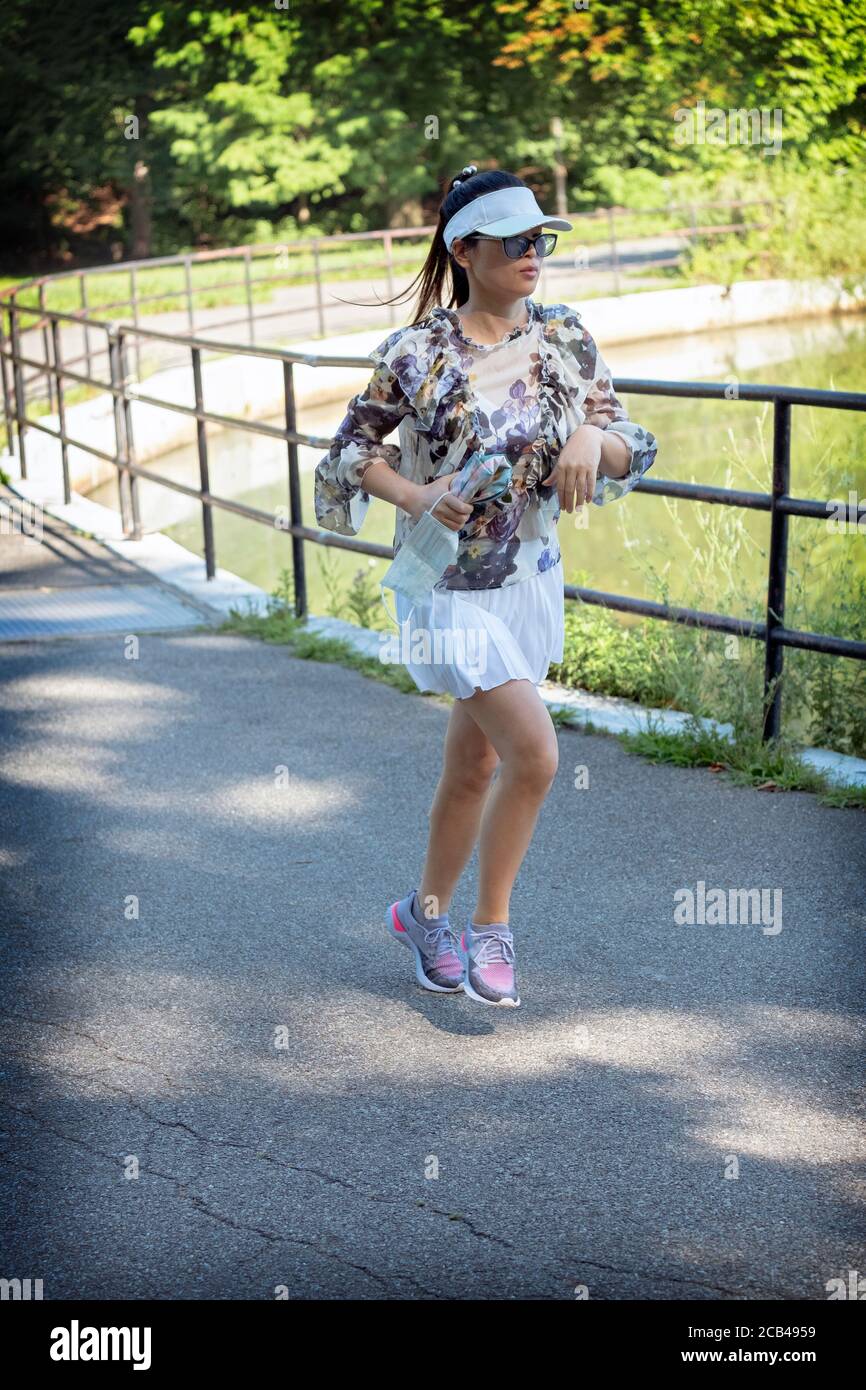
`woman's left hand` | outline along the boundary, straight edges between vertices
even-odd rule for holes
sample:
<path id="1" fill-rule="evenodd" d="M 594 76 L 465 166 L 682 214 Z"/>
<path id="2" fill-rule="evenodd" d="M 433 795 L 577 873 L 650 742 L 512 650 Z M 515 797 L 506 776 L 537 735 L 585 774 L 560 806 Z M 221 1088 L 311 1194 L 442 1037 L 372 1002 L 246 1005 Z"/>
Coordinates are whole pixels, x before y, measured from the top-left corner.
<path id="1" fill-rule="evenodd" d="M 586 503 L 591 502 L 594 495 L 598 471 L 602 456 L 603 431 L 599 427 L 583 423 L 568 439 L 560 452 L 554 469 L 541 485 L 546 486 L 556 483 L 561 509 L 570 512 Z"/>

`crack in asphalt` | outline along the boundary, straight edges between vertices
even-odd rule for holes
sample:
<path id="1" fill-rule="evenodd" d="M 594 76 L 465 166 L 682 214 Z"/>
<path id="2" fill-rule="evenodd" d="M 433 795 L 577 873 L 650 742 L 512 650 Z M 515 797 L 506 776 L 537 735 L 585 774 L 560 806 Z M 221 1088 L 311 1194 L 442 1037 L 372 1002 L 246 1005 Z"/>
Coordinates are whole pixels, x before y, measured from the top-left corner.
<path id="1" fill-rule="evenodd" d="M 77 1029 L 50 1019 L 40 1019 L 13 1013 L 1 1013 L 0 1018 L 52 1027 L 89 1041 L 102 1052 L 120 1062 L 145 1068 L 161 1078 L 174 1088 L 178 1088 L 180 1084 L 167 1074 L 136 1058 L 123 1056 L 93 1035 L 81 1029 Z"/>
<path id="2" fill-rule="evenodd" d="M 168 1129 L 183 1129 L 201 1144 L 216 1144 L 223 1148 L 238 1148 L 252 1154 L 268 1163 L 274 1163 L 275 1168 L 284 1168 L 293 1173 L 308 1173 L 335 1187 L 341 1187 L 359 1197 L 366 1197 L 368 1201 L 396 1205 L 407 1199 L 402 1197 L 388 1197 L 365 1188 L 336 1175 L 303 1163 L 289 1163 L 288 1159 L 278 1158 L 240 1140 L 230 1140 L 200 1133 L 183 1120 L 165 1120 L 151 1113 L 124 1088 L 100 1080 L 100 1085 L 124 1095 L 132 1106 L 147 1119 Z M 462 1212 L 452 1212 L 424 1200 L 425 1209 L 466 1227 L 481 1240 L 489 1240 L 510 1250 L 515 1250 L 512 1241 L 482 1229 Z"/>
<path id="3" fill-rule="evenodd" d="M 37 1171 L 22 1163 L 11 1155 L 4 1152 L 0 1152 L 0 1162 L 5 1162 L 17 1172 L 31 1174 L 38 1180 L 35 1182 L 30 1182 L 26 1179 L 31 1187 L 37 1190 L 41 1190 L 41 1183 Z"/>
<path id="4" fill-rule="evenodd" d="M 386 1291 L 393 1291 L 393 1283 L 370 1269 L 303 1237 L 272 1233 L 254 1225 L 238 1222 L 211 1207 L 201 1198 L 188 1192 L 186 1185 L 171 1175 L 139 1164 L 139 1171 L 169 1182 L 174 1188 L 180 1199 L 190 1204 L 193 1208 L 222 1225 L 241 1232 L 253 1234 L 272 1244 L 288 1243 L 308 1248 L 318 1255 L 366 1275 Z M 124 1161 L 83 1140 L 59 1130 L 28 1108 L 15 1106 L 0 1096 L 0 1103 L 17 1114 L 24 1115 L 57 1137 L 121 1167 Z M 408 1281 L 418 1290 L 433 1297 L 437 1297 L 434 1291 L 429 1290 L 408 1275 L 398 1276 Z"/>
<path id="5" fill-rule="evenodd" d="M 125 1088 L 100 1079 L 99 1084 L 116 1093 L 123 1095 L 131 1106 L 152 1123 L 165 1128 L 183 1130 L 201 1143 L 237 1149 L 252 1153 L 259 1159 L 289 1171 L 312 1175 L 325 1182 L 372 1201 L 397 1206 L 406 1199 L 400 1196 L 393 1197 L 378 1193 L 311 1165 L 294 1164 L 284 1159 L 277 1158 L 244 1141 L 222 1139 L 203 1134 L 182 1120 L 167 1120 L 150 1112 Z M 487 1240 L 513 1250 L 513 1243 L 498 1235 L 481 1229 L 467 1215 L 440 1208 L 425 1200 L 421 1205 L 426 1209 L 453 1222 L 465 1225 L 477 1238 Z M 87 1080 L 93 1079 L 91 1075 L 68 1071 L 64 1074 Z"/>
<path id="6" fill-rule="evenodd" d="M 170 1174 L 140 1166 L 140 1171 L 170 1183 L 180 1198 L 211 1219 L 234 1230 L 255 1235 L 273 1245 L 284 1243 L 302 1246 L 325 1258 L 365 1275 L 388 1291 L 393 1291 L 393 1284 L 372 1270 L 301 1236 L 278 1235 L 256 1226 L 238 1222 L 211 1207 L 202 1199 L 188 1192 L 186 1185 Z M 578 1257 L 574 1264 L 661 1283 L 700 1288 L 741 1299 L 750 1290 L 763 1298 L 795 1299 L 803 1296 L 799 1293 L 775 1292 L 749 1285 L 736 1289 L 702 1280 L 685 1278 L 644 1269 L 618 1266 Z M 255 1152 L 257 1157 L 289 1171 L 313 1175 L 367 1199 L 393 1205 L 402 1200 L 367 1191 L 320 1169 L 292 1164 L 276 1158 L 239 1141 L 217 1140 L 203 1136 L 182 1122 L 170 1123 L 148 1114 L 156 1124 L 171 1128 L 181 1127 L 202 1143 L 210 1143 Z M 58 1137 L 115 1164 L 123 1164 L 121 1160 L 78 1138 L 60 1131 L 29 1109 L 15 1106 L 0 1096 L 0 1103 L 16 1113 L 26 1116 Z M 449 1212 L 424 1201 L 416 1204 L 424 1209 L 467 1227 L 477 1238 L 489 1240 L 511 1249 L 516 1248 L 512 1242 L 479 1229 L 465 1215 Z M 410 1284 L 419 1292 L 434 1299 L 442 1298 L 442 1293 L 427 1288 L 409 1274 L 401 1271 L 396 1278 Z M 241 1264 L 251 1263 L 258 1252 L 254 1253 Z"/>
<path id="7" fill-rule="evenodd" d="M 712 1284 L 695 1278 L 683 1278 L 673 1275 L 659 1273 L 646 1270 L 619 1267 L 579 1257 L 577 1263 L 581 1266 L 588 1266 L 610 1272 L 635 1276 L 651 1281 L 686 1285 L 729 1294 L 735 1298 L 742 1299 L 744 1289 L 731 1289 L 725 1286 Z M 746 1286 L 763 1297 L 771 1296 L 764 1291 L 756 1289 L 754 1285 Z M 775 1295 L 781 1298 L 786 1297 L 797 1298 L 803 1295 Z"/>

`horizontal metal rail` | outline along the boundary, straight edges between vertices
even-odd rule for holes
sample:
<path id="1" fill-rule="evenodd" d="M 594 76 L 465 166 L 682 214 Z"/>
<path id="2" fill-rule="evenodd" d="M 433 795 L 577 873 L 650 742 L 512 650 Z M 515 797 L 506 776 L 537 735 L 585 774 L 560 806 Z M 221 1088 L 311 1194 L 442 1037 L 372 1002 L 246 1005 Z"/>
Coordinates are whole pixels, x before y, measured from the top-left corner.
<path id="1" fill-rule="evenodd" d="M 866 660 L 866 641 L 858 641 L 776 627 L 769 631 L 766 623 L 699 611 L 687 607 L 669 606 L 651 601 L 631 598 L 566 584 L 564 588 L 567 598 L 579 599 L 589 604 L 613 609 L 638 616 L 668 621 L 687 626 L 728 633 L 761 641 Z M 634 491 L 641 489 L 639 483 Z"/>
<path id="2" fill-rule="evenodd" d="M 207 425 L 241 430 L 278 440 L 286 444 L 291 520 L 278 527 L 292 539 L 296 615 L 308 613 L 303 549 L 307 542 L 389 560 L 394 548 L 304 525 L 302 517 L 298 447 L 328 450 L 332 440 L 298 431 L 294 393 L 294 366 L 338 366 L 371 371 L 371 357 L 304 352 L 217 340 L 194 333 L 168 333 L 138 325 L 82 318 L 82 310 L 70 312 L 21 305 L 9 297 L 0 306 L 0 371 L 9 450 L 17 449 L 22 477 L 26 477 L 26 433 L 32 428 L 61 442 L 65 499 L 70 500 L 68 449 L 75 448 L 117 466 L 124 535 L 141 537 L 137 489 L 139 478 L 200 501 L 202 509 L 206 574 L 213 579 L 217 568 L 211 511 L 215 508 L 273 528 L 274 514 L 213 493 L 209 487 Z M 788 628 L 784 621 L 789 516 L 825 520 L 839 503 L 790 495 L 791 414 L 793 407 L 866 411 L 866 394 L 770 385 L 738 385 L 734 398 L 726 383 L 667 382 L 638 378 L 617 378 L 614 388 L 623 394 L 766 403 L 773 405 L 773 480 L 768 493 L 645 477 L 637 485 L 634 492 L 770 513 L 771 525 L 766 615 L 763 622 L 565 585 L 566 598 L 635 616 L 732 634 L 765 644 L 763 737 L 778 738 L 781 726 L 781 682 L 785 647 L 866 660 L 866 642 Z M 201 361 L 227 354 L 277 362 L 282 365 L 285 425 L 281 427 L 205 409 Z M 131 408 L 135 402 L 195 419 L 200 478 L 197 488 L 167 477 L 135 461 Z M 194 405 L 161 399 L 132 384 L 127 367 L 128 343 L 165 343 L 188 353 L 193 375 Z M 65 385 L 68 381 L 108 394 L 114 403 L 115 445 L 113 453 L 70 435 L 65 422 Z M 88 347 L 88 359 L 107 354 L 111 380 L 105 381 L 62 360 L 60 330 L 64 322 L 86 327 L 89 333 L 105 335 L 105 347 Z M 57 403 L 58 428 L 26 415 L 27 366 L 46 376 Z M 33 319 L 44 336 L 45 359 L 41 362 L 22 352 L 23 319 Z M 866 501 L 856 510 L 855 525 L 866 512 Z"/>

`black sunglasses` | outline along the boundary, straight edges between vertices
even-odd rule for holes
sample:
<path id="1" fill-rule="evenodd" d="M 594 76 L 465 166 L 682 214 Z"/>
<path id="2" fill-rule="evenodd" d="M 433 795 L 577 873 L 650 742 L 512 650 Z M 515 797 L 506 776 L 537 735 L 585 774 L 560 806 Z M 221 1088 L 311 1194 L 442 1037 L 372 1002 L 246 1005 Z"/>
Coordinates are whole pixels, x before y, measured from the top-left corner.
<path id="1" fill-rule="evenodd" d="M 519 235 L 501 238 L 488 236 L 476 233 L 471 238 L 475 240 L 497 241 L 501 243 L 506 256 L 511 259 L 519 259 L 526 255 L 532 245 L 540 258 L 548 257 L 555 248 L 557 241 L 557 233 L 543 233 L 533 238 L 525 235 Z"/>

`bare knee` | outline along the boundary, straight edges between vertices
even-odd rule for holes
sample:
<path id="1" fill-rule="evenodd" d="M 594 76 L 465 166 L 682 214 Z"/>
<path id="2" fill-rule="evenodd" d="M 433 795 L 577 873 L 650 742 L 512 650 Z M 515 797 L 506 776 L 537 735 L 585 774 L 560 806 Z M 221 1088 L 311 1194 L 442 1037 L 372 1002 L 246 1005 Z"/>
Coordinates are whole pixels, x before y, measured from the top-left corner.
<path id="1" fill-rule="evenodd" d="M 546 794 L 554 780 L 558 769 L 559 755 L 558 744 L 554 742 L 539 746 L 535 745 L 515 750 L 514 755 L 507 761 L 509 776 L 526 792 L 542 795 Z"/>
<path id="2" fill-rule="evenodd" d="M 480 795 L 488 790 L 500 762 L 498 755 L 492 749 L 466 759 L 456 766 L 452 765 L 449 769 L 449 781 L 456 793 L 469 796 Z"/>

